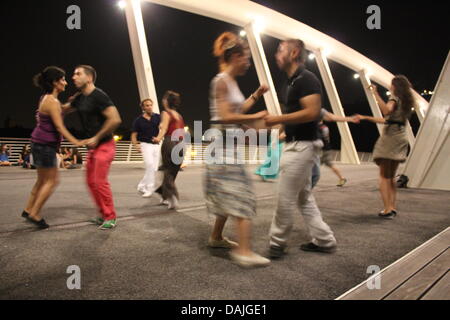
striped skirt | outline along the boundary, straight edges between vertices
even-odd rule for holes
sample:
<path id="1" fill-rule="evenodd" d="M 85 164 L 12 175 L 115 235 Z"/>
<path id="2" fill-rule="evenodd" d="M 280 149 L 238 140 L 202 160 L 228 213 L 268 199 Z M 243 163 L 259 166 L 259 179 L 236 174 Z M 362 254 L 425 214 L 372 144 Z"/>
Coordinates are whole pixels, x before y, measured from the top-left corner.
<path id="1" fill-rule="evenodd" d="M 248 219 L 256 215 L 256 199 L 250 179 L 243 164 L 205 164 L 204 185 L 205 200 L 209 212 L 215 215 L 227 217 L 230 216 Z"/>

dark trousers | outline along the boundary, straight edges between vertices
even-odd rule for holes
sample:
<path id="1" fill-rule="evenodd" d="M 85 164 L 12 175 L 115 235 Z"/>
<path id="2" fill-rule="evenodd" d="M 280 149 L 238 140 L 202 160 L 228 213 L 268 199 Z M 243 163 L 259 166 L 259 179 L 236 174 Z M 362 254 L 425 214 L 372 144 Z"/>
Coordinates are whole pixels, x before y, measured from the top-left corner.
<path id="1" fill-rule="evenodd" d="M 166 137 L 163 142 L 161 150 L 162 158 L 162 167 L 159 169 L 162 169 L 164 173 L 162 184 L 155 192 L 159 193 L 163 199 L 167 199 L 175 196 L 179 199 L 178 191 L 175 184 L 175 180 L 182 164 L 174 164 L 171 158 L 172 151 L 175 146 L 180 142 L 178 141 L 171 141 L 170 137 Z M 180 156 L 184 156 L 181 153 Z"/>

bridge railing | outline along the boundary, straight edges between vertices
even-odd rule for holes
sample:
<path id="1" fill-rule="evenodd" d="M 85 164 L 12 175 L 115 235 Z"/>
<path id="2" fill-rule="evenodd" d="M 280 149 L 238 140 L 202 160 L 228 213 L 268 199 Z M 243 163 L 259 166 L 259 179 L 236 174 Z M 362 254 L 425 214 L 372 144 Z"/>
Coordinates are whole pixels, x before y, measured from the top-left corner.
<path id="1" fill-rule="evenodd" d="M 130 141 L 116 141 L 116 154 L 113 163 L 139 163 L 143 162 L 142 154 L 135 149 Z M 267 146 L 242 146 L 240 150 L 243 152 L 247 164 L 258 164 L 263 162 L 266 156 L 267 150 Z M 30 138 L 0 138 L 0 144 L 9 144 L 11 153 L 10 157 L 10 162 L 15 163 L 19 160 L 19 154 L 21 154 L 23 147 L 30 144 Z M 203 163 L 205 156 L 205 152 L 208 145 L 206 142 L 202 144 L 192 144 L 188 147 L 184 161 L 187 164 L 199 164 Z M 372 153 L 357 152 L 361 162 L 372 162 Z M 332 150 L 332 161 L 340 162 L 340 150 Z M 87 150 L 84 146 L 78 148 L 84 159 L 86 158 Z M 63 141 L 60 147 L 74 147 L 70 142 Z"/>

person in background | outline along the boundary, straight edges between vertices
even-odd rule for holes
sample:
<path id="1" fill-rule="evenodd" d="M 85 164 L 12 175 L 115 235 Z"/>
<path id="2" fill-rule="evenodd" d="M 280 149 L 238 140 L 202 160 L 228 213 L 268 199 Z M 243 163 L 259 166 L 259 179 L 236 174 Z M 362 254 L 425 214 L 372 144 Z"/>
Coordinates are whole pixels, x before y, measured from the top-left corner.
<path id="1" fill-rule="evenodd" d="M 11 166 L 11 161 L 10 163 L 9 158 L 11 154 L 10 147 L 6 144 L 2 144 L 0 148 L 1 148 L 0 153 L 0 166 Z"/>
<path id="2" fill-rule="evenodd" d="M 162 169 L 164 173 L 162 184 L 155 192 L 161 195 L 163 204 L 167 200 L 168 209 L 176 209 L 179 201 L 179 194 L 175 184 L 176 177 L 180 169 L 181 163 L 174 163 L 172 156 L 172 151 L 179 143 L 183 141 L 185 124 L 182 116 L 178 111 L 181 105 L 181 98 L 179 94 L 169 90 L 164 95 L 162 101 L 164 109 L 161 115 L 161 122 L 158 136 L 152 139 L 156 143 L 158 143 L 164 138 L 161 150 L 162 162 Z M 182 159 L 185 154 L 179 154 Z"/>
<path id="3" fill-rule="evenodd" d="M 19 156 L 19 158 L 18 165 L 22 166 L 24 168 L 30 169 L 31 167 L 30 159 L 31 151 L 30 145 L 25 145 L 22 150 L 22 151 Z"/>
<path id="4" fill-rule="evenodd" d="M 158 136 L 161 119 L 160 114 L 153 112 L 153 101 L 149 98 L 142 100 L 140 105 L 142 114 L 134 120 L 132 127 L 131 140 L 134 147 L 142 154 L 145 166 L 145 174 L 138 184 L 137 190 L 143 194 L 142 197 L 147 198 L 152 196 L 155 188 L 156 173 L 159 165 L 161 145 L 153 139 Z"/>
<path id="5" fill-rule="evenodd" d="M 72 147 L 70 151 L 71 153 L 71 157 L 72 159 L 70 163 L 66 168 L 69 169 L 78 169 L 82 168 L 83 163 L 83 159 L 82 155 L 76 147 Z"/>
<path id="6" fill-rule="evenodd" d="M 324 121 L 331 122 L 344 122 L 359 123 L 360 119 L 356 116 L 346 117 L 339 116 L 332 113 L 323 108 L 322 107 L 320 114 L 318 126 L 319 128 L 319 136 L 323 143 L 322 153 L 320 159 L 320 163 L 314 165 L 312 172 L 312 187 L 313 189 L 320 179 L 320 165 L 324 164 L 327 166 L 335 173 L 339 180 L 337 186 L 341 187 L 344 186 L 347 180 L 342 174 L 338 168 L 333 164 L 331 160 L 332 156 L 331 149 L 331 141 L 329 132 L 329 128 L 324 123 Z"/>

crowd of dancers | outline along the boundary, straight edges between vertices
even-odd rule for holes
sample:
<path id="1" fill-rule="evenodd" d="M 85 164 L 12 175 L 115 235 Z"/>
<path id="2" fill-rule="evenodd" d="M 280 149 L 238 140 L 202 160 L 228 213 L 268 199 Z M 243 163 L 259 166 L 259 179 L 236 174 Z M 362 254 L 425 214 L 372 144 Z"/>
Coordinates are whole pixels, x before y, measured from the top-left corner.
<path id="1" fill-rule="evenodd" d="M 388 102 L 383 101 L 374 84 L 370 87 L 385 118 L 377 118 L 357 114 L 350 117 L 340 117 L 322 109 L 322 90 L 320 80 L 305 67 L 306 50 L 303 41 L 296 39 L 281 40 L 275 58 L 276 64 L 287 76 L 279 95 L 283 113 L 279 115 L 270 114 L 266 111 L 251 113 L 251 109 L 268 90 L 267 85 L 262 84 L 247 98 L 242 94 L 236 79 L 245 75 L 250 65 L 250 52 L 246 41 L 232 32 L 224 32 L 214 41 L 213 52 L 218 61 L 219 72 L 210 83 L 210 124 L 219 133 L 214 139 L 223 139 L 228 134 L 246 127 L 279 129 L 279 139 L 268 143 L 268 158 L 256 172 L 265 181 L 278 178 L 276 207 L 269 231 L 268 253 L 265 257 L 253 251 L 251 244 L 251 222 L 256 213 L 256 198 L 245 165 L 238 161 L 239 152 L 223 152 L 220 161 L 206 163 L 204 167 L 204 195 L 208 212 L 216 217 L 207 243 L 208 247 L 230 249 L 230 258 L 239 265 L 245 267 L 267 266 L 272 259 L 278 259 L 286 254 L 294 220 L 300 211 L 311 241 L 300 245 L 301 250 L 331 253 L 337 250 L 337 241 L 331 228 L 323 219 L 312 192 L 320 177 L 320 163 L 327 165 L 338 177 L 338 186 L 344 186 L 347 180 L 331 161 L 329 131 L 323 121 L 343 121 L 356 123 L 367 121 L 385 124 L 384 129 L 374 148 L 373 157 L 379 168 L 380 180 L 379 184 L 383 207 L 379 217 L 391 219 L 397 215 L 395 174 L 399 164 L 406 160 L 408 146 L 405 125 L 415 104 L 408 79 L 402 75 L 394 76 L 390 89 L 391 95 Z M 85 173 L 87 185 L 97 208 L 98 215 L 91 220 L 105 231 L 116 227 L 117 221 L 112 192 L 108 179 L 109 170 L 115 155 L 114 131 L 121 123 L 121 118 L 115 105 L 106 93 L 95 86 L 97 74 L 92 66 L 80 65 L 75 68 L 72 79 L 78 91 L 63 105 L 57 96 L 66 89 L 65 71 L 51 65 L 34 77 L 35 84 L 43 90 L 36 115 L 37 123 L 31 137 L 31 149 L 33 164 L 37 169 L 37 179 L 21 216 L 43 229 L 50 227 L 41 215 L 41 209 L 58 184 L 57 151 L 63 137 L 76 147 L 86 146 L 88 150 Z M 162 100 L 163 110 L 160 114 L 153 112 L 153 101 L 150 97 L 140 103 L 142 114 L 133 121 L 131 139 L 134 147 L 142 153 L 145 165 L 145 175 L 136 186 L 144 199 L 159 194 L 162 203 L 175 210 L 179 202 L 179 193 L 176 187 L 175 180 L 180 169 L 180 163 L 174 163 L 172 155 L 175 147 L 183 140 L 184 120 L 178 110 L 181 105 L 180 94 L 167 90 Z M 78 112 L 86 139 L 76 139 L 64 126 L 63 116 L 71 112 Z M 236 224 L 236 242 L 223 235 L 224 227 L 230 216 Z M 161 183 L 157 185 L 156 173 L 159 168 L 165 173 Z M 267 167 L 273 168 L 267 175 Z M 180 157 L 184 156 L 180 147 Z"/>

